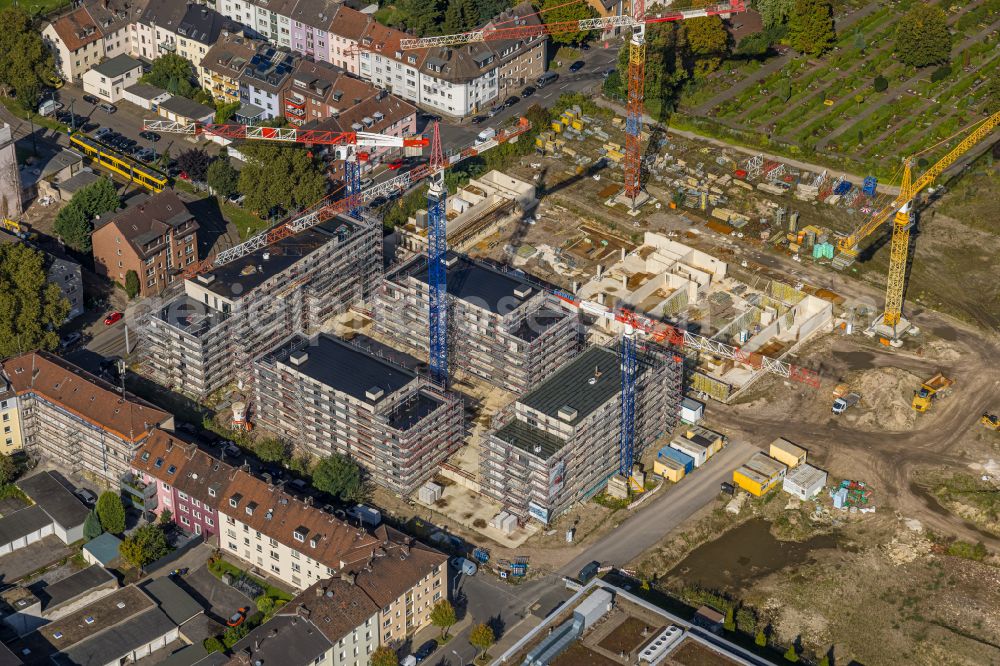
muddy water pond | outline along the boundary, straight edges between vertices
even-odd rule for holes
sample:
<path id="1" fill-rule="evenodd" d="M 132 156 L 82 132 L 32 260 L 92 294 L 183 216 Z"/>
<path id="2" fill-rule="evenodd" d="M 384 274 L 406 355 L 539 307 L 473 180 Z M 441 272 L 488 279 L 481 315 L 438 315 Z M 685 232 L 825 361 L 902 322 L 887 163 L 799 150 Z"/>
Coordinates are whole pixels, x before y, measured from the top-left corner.
<path id="1" fill-rule="evenodd" d="M 776 539 L 770 532 L 770 523 L 762 519 L 754 519 L 726 532 L 717 539 L 698 547 L 668 573 L 668 577 L 677 579 L 686 584 L 722 591 L 737 592 L 747 587 L 752 581 L 789 566 L 807 563 L 813 560 L 813 554 L 816 550 L 837 548 L 837 538 L 832 535 L 820 535 L 803 542 L 787 542 Z"/>

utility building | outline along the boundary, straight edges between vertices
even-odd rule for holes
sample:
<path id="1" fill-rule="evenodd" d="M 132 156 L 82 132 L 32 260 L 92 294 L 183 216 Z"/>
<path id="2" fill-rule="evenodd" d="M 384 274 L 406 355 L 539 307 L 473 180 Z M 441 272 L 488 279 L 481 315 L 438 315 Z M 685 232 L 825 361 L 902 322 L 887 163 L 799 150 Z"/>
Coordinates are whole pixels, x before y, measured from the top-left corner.
<path id="1" fill-rule="evenodd" d="M 501 388 L 520 394 L 537 385 L 573 356 L 577 349 L 577 316 L 564 308 L 554 296 L 518 275 L 450 252 L 447 261 L 449 367 L 476 375 Z M 376 329 L 399 344 L 417 348 L 426 356 L 429 348 L 429 309 L 428 270 L 426 257 L 418 256 L 387 276 L 376 298 Z"/>
<path id="2" fill-rule="evenodd" d="M 524 520 L 529 516 L 546 523 L 573 504 L 599 492 L 609 477 L 618 472 L 621 408 L 621 375 L 618 354 L 612 350 L 596 346 L 588 349 L 496 417 L 493 430 L 483 441 L 481 455 L 481 485 L 483 493 L 504 504 L 505 509 Z M 682 363 L 673 356 L 650 347 L 639 354 L 635 425 L 636 459 L 645 446 L 676 425 L 682 393 Z"/>
<path id="3" fill-rule="evenodd" d="M 399 493 L 410 494 L 434 474 L 439 464 L 460 447 L 463 433 L 463 407 L 459 399 L 406 369 L 359 347 L 322 333 L 310 340 L 297 334 L 254 362 L 256 411 L 259 424 L 306 447 L 310 453 L 322 458 L 336 452 L 354 459 L 367 469 L 375 482 Z"/>
<path id="4" fill-rule="evenodd" d="M 369 297 L 372 286 L 381 278 L 381 227 L 340 216 L 185 282 L 183 293 L 152 313 L 139 329 L 145 335 L 142 344 L 144 373 L 162 385 L 201 398 L 231 383 L 245 386 L 251 378 L 253 357 L 276 346 L 292 332 L 314 333 L 323 322 Z"/>

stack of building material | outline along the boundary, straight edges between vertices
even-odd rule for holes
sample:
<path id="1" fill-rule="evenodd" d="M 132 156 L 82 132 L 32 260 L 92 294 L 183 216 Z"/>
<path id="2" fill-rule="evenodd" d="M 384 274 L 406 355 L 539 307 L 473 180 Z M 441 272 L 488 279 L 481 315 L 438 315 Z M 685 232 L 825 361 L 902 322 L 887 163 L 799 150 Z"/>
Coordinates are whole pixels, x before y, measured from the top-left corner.
<path id="1" fill-rule="evenodd" d="M 433 504 L 441 498 L 443 491 L 442 485 L 429 481 L 418 490 L 418 500 L 424 504 Z"/>

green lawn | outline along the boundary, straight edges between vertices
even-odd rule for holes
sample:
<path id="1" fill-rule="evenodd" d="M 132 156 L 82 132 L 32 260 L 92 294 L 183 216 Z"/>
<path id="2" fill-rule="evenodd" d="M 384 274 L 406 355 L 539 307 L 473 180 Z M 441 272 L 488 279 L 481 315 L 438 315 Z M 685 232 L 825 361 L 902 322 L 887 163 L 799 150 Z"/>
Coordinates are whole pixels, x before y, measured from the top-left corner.
<path id="1" fill-rule="evenodd" d="M 48 14 L 70 6 L 71 0 L 0 0 L 0 10 L 10 6 L 16 5 L 34 15 L 48 15 Z"/>
<path id="2" fill-rule="evenodd" d="M 255 215 L 237 206 L 226 203 L 220 198 L 220 206 L 224 216 L 228 221 L 236 225 L 239 231 L 240 238 L 244 240 L 258 233 L 267 229 L 271 226 L 270 220 L 262 220 Z"/>
<path id="3" fill-rule="evenodd" d="M 222 559 L 218 559 L 208 565 L 208 569 L 212 574 L 221 579 L 223 573 L 228 573 L 234 577 L 238 577 L 246 572 L 226 561 Z M 265 589 L 265 594 L 273 599 L 288 602 L 292 601 L 292 595 L 285 591 L 268 583 L 260 578 L 247 574 L 248 578 Z"/>

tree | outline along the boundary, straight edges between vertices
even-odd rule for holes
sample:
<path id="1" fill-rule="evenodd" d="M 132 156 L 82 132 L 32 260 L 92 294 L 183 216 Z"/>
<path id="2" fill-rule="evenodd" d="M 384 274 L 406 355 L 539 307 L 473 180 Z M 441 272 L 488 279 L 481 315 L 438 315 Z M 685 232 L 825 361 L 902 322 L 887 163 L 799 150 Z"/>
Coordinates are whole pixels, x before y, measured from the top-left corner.
<path id="1" fill-rule="evenodd" d="M 230 163 L 228 159 L 219 158 L 213 161 L 207 169 L 206 177 L 206 181 L 216 195 L 223 197 L 227 197 L 236 192 L 239 180 L 239 173 Z"/>
<path id="2" fill-rule="evenodd" d="M 124 539 L 120 546 L 121 557 L 127 562 L 140 569 L 146 565 L 159 559 L 169 553 L 169 547 L 162 527 L 155 524 L 147 524 L 138 528 Z"/>
<path id="3" fill-rule="evenodd" d="M 243 624 L 237 627 L 229 627 L 224 631 L 222 639 L 223 645 L 228 649 L 230 648 L 249 633 L 250 629 L 248 625 L 250 621 L 245 621 Z"/>
<path id="4" fill-rule="evenodd" d="M 158 524 L 165 527 L 171 524 L 172 520 L 172 512 L 168 509 L 164 509 L 160 514 L 158 518 Z"/>
<path id="5" fill-rule="evenodd" d="M 298 209 L 314 203 L 326 195 L 329 182 L 322 166 L 303 148 L 296 146 L 283 146 L 265 142 L 241 145 L 241 150 L 246 158 L 246 163 L 240 174 L 237 190 L 246 195 L 244 206 L 264 216 L 275 206 L 281 206 L 287 209 Z"/>
<path id="6" fill-rule="evenodd" d="M 253 448 L 258 458 L 266 462 L 282 462 L 288 456 L 289 448 L 286 443 L 276 438 L 265 438 L 255 443 Z"/>
<path id="7" fill-rule="evenodd" d="M 0 486 L 4 486 L 14 481 L 17 476 L 18 472 L 17 466 L 11 457 L 0 452 Z"/>
<path id="8" fill-rule="evenodd" d="M 873 89 L 877 92 L 884 92 L 888 87 L 888 81 L 883 75 L 879 75 L 874 78 L 873 83 Z"/>
<path id="9" fill-rule="evenodd" d="M 85 540 L 89 541 L 101 535 L 103 532 L 100 521 L 95 511 L 91 510 L 88 514 L 84 524 L 83 532 Z"/>
<path id="10" fill-rule="evenodd" d="M 755 644 L 759 647 L 766 647 L 767 643 L 767 638 L 765 633 L 763 629 L 759 629 L 755 636 Z"/>
<path id="11" fill-rule="evenodd" d="M 725 619 L 723 624 L 723 628 L 727 631 L 734 632 L 736 628 L 735 617 L 735 610 L 731 605 L 726 612 Z"/>
<path id="12" fill-rule="evenodd" d="M 472 628 L 469 638 L 470 644 L 480 650 L 480 659 L 484 656 L 489 648 L 495 643 L 495 636 L 492 628 L 488 625 L 484 623 L 480 623 Z"/>
<path id="13" fill-rule="evenodd" d="M 53 54 L 44 44 L 39 26 L 35 26 L 29 14 L 20 7 L 7 6 L 0 13 L 0 55 L 0 95 L 9 96 L 12 91 L 16 92 L 17 103 L 25 110 L 35 112 L 43 86 L 57 79 Z"/>
<path id="14" fill-rule="evenodd" d="M 442 32 L 448 34 L 467 31 L 477 27 L 479 20 L 479 16 L 473 3 L 472 0 L 449 0 L 447 7 L 444 14 Z"/>
<path id="15" fill-rule="evenodd" d="M 434 626 L 441 628 L 442 632 L 441 639 L 447 638 L 449 629 L 457 622 L 455 610 L 451 603 L 446 599 L 442 599 L 433 606 L 430 616 L 431 622 Z"/>
<path id="16" fill-rule="evenodd" d="M 793 10 L 788 21 L 788 33 L 790 44 L 795 50 L 801 53 L 811 55 L 820 55 L 834 45 L 835 35 L 832 8 L 827 0 L 796 0 Z"/>
<path id="17" fill-rule="evenodd" d="M 91 225 L 90 221 L 79 206 L 73 204 L 72 199 L 56 216 L 53 229 L 66 245 L 80 252 L 89 252 L 92 246 L 91 241 Z"/>
<path id="18" fill-rule="evenodd" d="M 134 270 L 131 269 L 126 272 L 124 288 L 129 299 L 134 299 L 139 294 L 141 287 L 138 275 Z"/>
<path id="19" fill-rule="evenodd" d="M 121 500 L 118 494 L 111 491 L 105 491 L 100 496 L 97 503 L 96 508 L 97 513 L 104 531 L 114 534 L 119 534 L 125 531 L 125 511 Z"/>
<path id="20" fill-rule="evenodd" d="M 219 102 L 216 105 L 215 122 L 220 124 L 225 123 L 238 111 L 241 105 L 239 101 L 229 103 Z"/>
<path id="21" fill-rule="evenodd" d="M 55 330 L 64 322 L 71 306 L 56 284 L 48 283 L 43 254 L 21 243 L 1 243 L 0 248 L 0 359 L 33 349 L 55 350 L 60 342 Z"/>
<path id="22" fill-rule="evenodd" d="M 938 5 L 917 4 L 899 19 L 896 29 L 895 42 L 895 51 L 898 58 L 904 63 L 918 68 L 947 62 L 950 56 L 952 38 L 948 30 L 945 12 Z"/>
<path id="23" fill-rule="evenodd" d="M 830 658 L 828 654 L 824 654 L 819 661 L 817 665 L 818 666 L 830 666 Z"/>
<path id="24" fill-rule="evenodd" d="M 719 16 L 693 18 L 684 22 L 689 50 L 694 59 L 694 70 L 696 74 L 704 74 L 709 73 L 717 69 L 723 58 L 728 55 L 729 47 L 729 37 L 722 20 Z"/>
<path id="25" fill-rule="evenodd" d="M 177 165 L 190 179 L 198 181 L 205 181 L 212 159 L 210 155 L 204 150 L 196 148 L 192 148 L 180 154 L 177 159 Z"/>
<path id="26" fill-rule="evenodd" d="M 168 53 L 152 61 L 149 73 L 141 77 L 140 81 L 164 89 L 173 94 L 189 98 L 193 98 L 198 89 L 194 82 L 194 68 L 191 62 L 178 54 Z"/>
<path id="27" fill-rule="evenodd" d="M 375 649 L 370 658 L 370 666 L 398 666 L 399 662 L 396 652 L 388 646 L 381 645 Z"/>
<path id="28" fill-rule="evenodd" d="M 207 653 L 221 652 L 225 651 L 225 647 L 220 639 L 214 635 L 203 639 L 203 646 Z"/>
<path id="29" fill-rule="evenodd" d="M 91 246 L 92 220 L 99 215 L 116 210 L 121 202 L 114 184 L 109 178 L 102 178 L 75 193 L 70 201 L 56 216 L 54 227 L 56 232 L 66 244 L 80 252 L 90 252 Z"/>
<path id="30" fill-rule="evenodd" d="M 785 23 L 791 13 L 794 6 L 794 0 L 756 0 L 755 6 L 760 14 L 764 27 L 767 28 L 780 25 Z"/>
<path id="31" fill-rule="evenodd" d="M 799 661 L 799 657 L 794 645 L 790 645 L 788 649 L 784 655 L 785 660 L 790 662 L 795 663 Z"/>
<path id="32" fill-rule="evenodd" d="M 255 605 L 258 611 L 262 613 L 266 616 L 269 616 L 275 609 L 274 599 L 273 599 L 265 594 L 258 596 L 255 600 Z"/>
<path id="33" fill-rule="evenodd" d="M 340 454 L 334 453 L 320 461 L 313 472 L 312 484 L 315 488 L 344 500 L 358 500 L 364 497 L 364 488 L 360 466 L 349 458 Z"/>
<path id="34" fill-rule="evenodd" d="M 596 11 L 586 3 L 567 3 L 563 0 L 545 0 L 542 6 L 546 23 L 555 23 L 565 21 L 575 21 L 597 17 Z M 578 45 L 584 42 L 590 34 L 588 31 L 574 31 L 551 34 L 551 40 L 557 45 Z"/>

